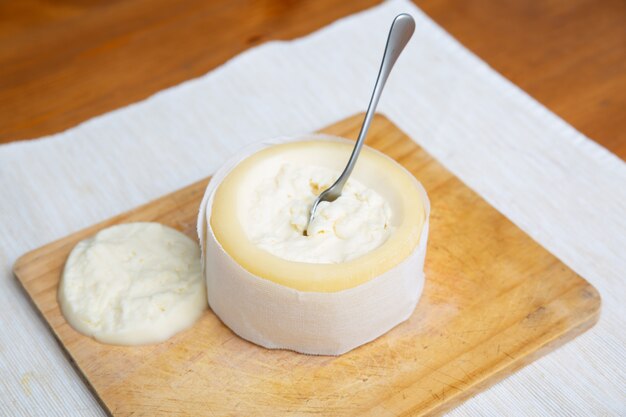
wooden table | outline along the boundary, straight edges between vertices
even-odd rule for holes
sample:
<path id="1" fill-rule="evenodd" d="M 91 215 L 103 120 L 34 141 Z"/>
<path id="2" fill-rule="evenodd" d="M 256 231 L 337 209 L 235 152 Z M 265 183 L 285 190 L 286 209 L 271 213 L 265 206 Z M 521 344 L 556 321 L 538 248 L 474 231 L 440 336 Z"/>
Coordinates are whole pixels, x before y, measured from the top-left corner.
<path id="1" fill-rule="evenodd" d="M 335 1 L 331 0 L 217 0 L 86 0 L 82 1 L 0 0 L 0 143 L 32 138 L 61 131 L 94 116 L 143 99 L 160 90 L 205 73 L 246 49 L 272 39 L 289 39 L 309 33 L 341 17 L 374 5 L 372 0 Z M 622 0 L 548 0 L 539 2 L 522 0 L 416 0 L 417 5 L 465 45 L 497 70 L 579 130 L 626 160 L 626 3 Z"/>

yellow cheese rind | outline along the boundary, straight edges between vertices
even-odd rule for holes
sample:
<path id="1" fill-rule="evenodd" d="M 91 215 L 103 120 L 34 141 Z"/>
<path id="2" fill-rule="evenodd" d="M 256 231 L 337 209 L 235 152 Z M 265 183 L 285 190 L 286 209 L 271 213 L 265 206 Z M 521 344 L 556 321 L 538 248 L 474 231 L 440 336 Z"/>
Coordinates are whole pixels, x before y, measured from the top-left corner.
<path id="1" fill-rule="evenodd" d="M 367 254 L 346 262 L 335 264 L 319 264 L 288 261 L 259 248 L 249 240 L 243 227 L 245 210 L 239 210 L 246 196 L 241 193 L 245 183 L 263 171 L 264 165 L 277 158 L 289 161 L 300 161 L 332 168 L 340 172 L 348 159 L 354 142 L 317 139 L 277 144 L 260 150 L 242 161 L 229 172 L 216 189 L 211 209 L 210 227 L 221 247 L 238 264 L 253 275 L 299 291 L 314 292 L 337 292 L 356 287 L 381 275 L 397 266 L 411 254 L 418 245 L 426 217 L 424 196 L 415 178 L 392 159 L 368 147 L 364 147 L 353 175 L 358 181 L 381 194 L 392 207 L 392 224 L 395 230 L 382 245 Z"/>

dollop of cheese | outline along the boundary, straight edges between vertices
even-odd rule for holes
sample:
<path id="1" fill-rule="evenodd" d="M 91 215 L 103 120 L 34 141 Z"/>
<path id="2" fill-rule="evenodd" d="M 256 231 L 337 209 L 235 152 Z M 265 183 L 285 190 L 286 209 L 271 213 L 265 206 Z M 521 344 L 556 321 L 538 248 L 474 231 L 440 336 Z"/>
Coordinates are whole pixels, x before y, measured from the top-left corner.
<path id="1" fill-rule="evenodd" d="M 193 324 L 207 307 L 205 284 L 200 261 L 200 252 L 197 243 L 180 232 L 157 223 L 127 223 L 104 229 L 91 238 L 79 242 L 72 251 L 65 266 L 59 289 L 59 301 L 65 317 L 75 329 L 102 342 L 125 345 L 133 345 L 161 342 Z"/>
<path id="2" fill-rule="evenodd" d="M 351 178 L 347 182 L 340 197 L 332 202 L 320 202 L 316 215 L 305 237 L 304 233 L 311 205 L 318 195 L 334 183 L 340 173 L 325 167 L 284 163 L 275 175 L 259 178 L 250 196 L 249 213 L 246 229 L 249 239 L 257 246 L 279 257 L 292 261 L 314 263 L 339 263 L 360 257 L 383 244 L 394 229 L 389 222 L 392 215 L 390 206 L 381 195 Z"/>

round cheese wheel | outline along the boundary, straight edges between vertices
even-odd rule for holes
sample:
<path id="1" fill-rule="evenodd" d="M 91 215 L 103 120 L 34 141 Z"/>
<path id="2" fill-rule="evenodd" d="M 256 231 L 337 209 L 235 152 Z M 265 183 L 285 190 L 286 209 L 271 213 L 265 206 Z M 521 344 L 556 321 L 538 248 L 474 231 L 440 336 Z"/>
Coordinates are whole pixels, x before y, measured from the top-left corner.
<path id="1" fill-rule="evenodd" d="M 411 174 L 390 158 L 368 147 L 364 147 L 352 176 L 365 186 L 374 190 L 388 202 L 392 210 L 391 225 L 395 231 L 382 245 L 367 254 L 347 262 L 328 264 L 295 262 L 283 259 L 260 248 L 250 241 L 245 231 L 245 226 L 249 212 L 248 208 L 255 181 L 261 176 L 276 172 L 284 162 L 299 165 L 311 164 L 331 168 L 340 173 L 353 150 L 353 142 L 306 140 L 279 144 L 259 151 L 239 163 L 224 179 L 216 190 L 210 222 L 214 234 L 222 247 L 236 262 L 251 273 L 279 284 L 303 291 L 334 292 L 352 288 L 382 274 L 402 262 L 417 246 L 425 219 L 424 202 Z"/>
<path id="2" fill-rule="evenodd" d="M 245 233 L 250 193 L 260 176 L 266 176 L 285 162 L 321 166 L 342 172 L 355 142 L 325 135 L 308 135 L 300 137 L 279 138 L 252 145 L 229 160 L 216 172 L 207 188 L 200 210 L 198 224 L 209 303 L 212 309 L 228 327 L 244 339 L 268 348 L 287 349 L 309 354 L 339 355 L 377 338 L 410 317 L 421 295 L 424 282 L 423 268 L 428 234 L 429 201 L 424 189 L 412 175 L 388 156 L 365 146 L 352 175 L 358 182 L 380 194 L 390 206 L 393 231 L 381 245 L 364 255 L 339 263 L 313 263 L 288 261 L 256 246 Z"/>

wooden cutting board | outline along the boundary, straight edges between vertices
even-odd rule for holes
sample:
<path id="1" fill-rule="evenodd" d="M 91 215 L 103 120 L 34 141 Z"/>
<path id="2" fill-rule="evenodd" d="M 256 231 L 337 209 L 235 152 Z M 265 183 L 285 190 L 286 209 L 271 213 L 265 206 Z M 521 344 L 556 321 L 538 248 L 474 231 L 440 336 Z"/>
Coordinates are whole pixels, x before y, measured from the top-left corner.
<path id="1" fill-rule="evenodd" d="M 340 357 L 307 356 L 287 351 L 269 351 L 238 338 L 209 310 L 192 328 L 161 344 L 141 347 L 120 347 L 101 344 L 74 331 L 63 318 L 56 299 L 57 287 L 65 259 L 75 244 L 106 226 L 129 221 L 158 221 L 194 237 L 197 209 L 208 179 L 204 180 L 24 255 L 16 263 L 13 271 L 67 353 L 108 411 L 114 415 L 243 415 L 267 416 L 316 414 L 334 416 L 366 415 L 386 416 L 439 414 L 590 328 L 599 318 L 600 296 L 592 286 L 540 246 L 443 167 L 388 120 L 379 114 L 374 121 L 366 143 L 399 161 L 423 183 L 432 201 L 431 227 L 426 263 L 425 293 L 411 318 L 380 338 Z M 355 139 L 363 115 L 354 116 L 322 131 Z"/>

